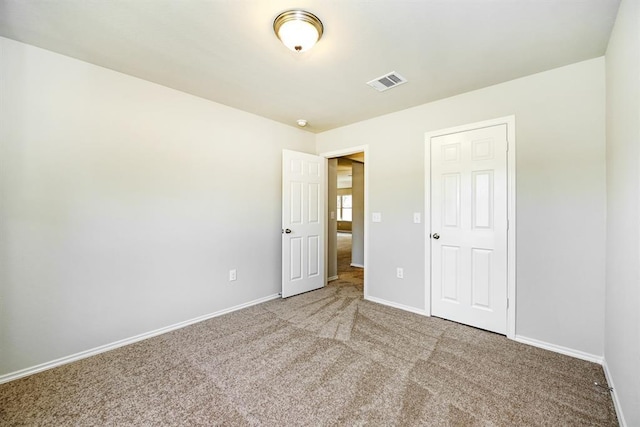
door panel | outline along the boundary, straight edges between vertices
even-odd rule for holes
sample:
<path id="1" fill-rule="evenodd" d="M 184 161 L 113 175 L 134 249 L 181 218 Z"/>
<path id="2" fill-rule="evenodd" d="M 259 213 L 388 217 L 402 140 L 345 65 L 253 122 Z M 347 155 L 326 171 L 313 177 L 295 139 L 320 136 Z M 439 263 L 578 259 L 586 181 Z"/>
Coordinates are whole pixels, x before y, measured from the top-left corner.
<path id="1" fill-rule="evenodd" d="M 324 159 L 320 157 L 288 150 L 283 150 L 283 164 L 282 251 L 282 298 L 287 297 L 319 288 L 324 286 L 324 182 Z"/>
<path id="2" fill-rule="evenodd" d="M 290 200 L 291 198 L 290 207 L 290 224 L 302 224 L 303 206 L 303 183 L 299 182 L 290 182 Z"/>
<path id="3" fill-rule="evenodd" d="M 473 216 L 472 220 L 473 228 L 478 229 L 488 229 L 492 228 L 493 212 L 493 171 L 476 171 L 472 173 L 472 199 L 473 207 L 472 212 Z"/>
<path id="4" fill-rule="evenodd" d="M 298 280 L 302 279 L 302 268 L 303 262 L 302 239 L 298 237 L 292 237 L 289 244 L 290 250 L 290 271 L 289 280 L 291 281 Z"/>
<path id="5" fill-rule="evenodd" d="M 308 190 L 309 197 L 308 204 L 309 208 L 308 223 L 311 224 L 319 224 L 320 220 L 320 211 L 319 213 L 320 205 L 320 193 L 319 195 L 320 188 L 319 184 L 313 183 L 308 184 Z"/>
<path id="6" fill-rule="evenodd" d="M 320 275 L 319 254 L 320 249 L 319 246 L 319 240 L 318 236 L 310 236 L 308 240 L 308 250 L 309 258 L 308 263 L 309 267 L 308 274 L 309 277 L 314 277 Z"/>
<path id="7" fill-rule="evenodd" d="M 458 302 L 459 265 L 459 260 L 460 248 L 452 246 L 442 246 L 441 252 L 442 266 L 442 298 L 452 302 Z"/>
<path id="8" fill-rule="evenodd" d="M 471 303 L 474 308 L 478 308 L 491 309 L 491 271 L 492 265 L 491 261 L 492 251 L 484 249 L 478 249 L 474 248 L 471 255 L 472 263 L 472 273 L 471 277 L 472 295 L 472 299 Z"/>
<path id="9" fill-rule="evenodd" d="M 458 228 L 460 221 L 460 174 L 447 174 L 442 177 L 442 189 L 443 227 L 451 227 Z"/>
<path id="10" fill-rule="evenodd" d="M 500 333 L 506 333 L 507 295 L 507 132 L 505 124 L 431 138 L 431 197 L 432 311 L 433 315 Z"/>

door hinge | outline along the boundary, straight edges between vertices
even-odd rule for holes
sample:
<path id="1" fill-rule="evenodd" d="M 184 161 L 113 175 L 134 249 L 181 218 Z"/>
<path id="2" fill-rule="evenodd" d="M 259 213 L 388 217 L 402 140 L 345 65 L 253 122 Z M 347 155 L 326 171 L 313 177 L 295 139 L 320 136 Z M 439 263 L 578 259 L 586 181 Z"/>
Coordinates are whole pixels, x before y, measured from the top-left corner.
<path id="1" fill-rule="evenodd" d="M 507 298 L 507 310 L 509 307 L 509 298 Z"/>

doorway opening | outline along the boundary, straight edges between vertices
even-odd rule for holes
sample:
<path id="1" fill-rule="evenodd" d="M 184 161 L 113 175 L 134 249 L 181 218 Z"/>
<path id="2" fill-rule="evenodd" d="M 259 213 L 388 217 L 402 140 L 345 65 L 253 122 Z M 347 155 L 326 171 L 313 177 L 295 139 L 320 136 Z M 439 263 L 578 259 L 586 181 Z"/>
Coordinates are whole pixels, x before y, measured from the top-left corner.
<path id="1" fill-rule="evenodd" d="M 327 159 L 327 257 L 327 286 L 352 287 L 366 298 L 366 223 L 366 172 L 365 163 L 366 155 L 365 151 L 366 147 L 330 153 L 322 155 Z"/>
<path id="2" fill-rule="evenodd" d="M 329 213 L 329 220 L 335 216 L 336 228 L 336 272 L 338 284 L 348 283 L 363 291 L 364 271 L 364 152 L 354 154 L 336 158 L 336 204 L 335 215 Z"/>

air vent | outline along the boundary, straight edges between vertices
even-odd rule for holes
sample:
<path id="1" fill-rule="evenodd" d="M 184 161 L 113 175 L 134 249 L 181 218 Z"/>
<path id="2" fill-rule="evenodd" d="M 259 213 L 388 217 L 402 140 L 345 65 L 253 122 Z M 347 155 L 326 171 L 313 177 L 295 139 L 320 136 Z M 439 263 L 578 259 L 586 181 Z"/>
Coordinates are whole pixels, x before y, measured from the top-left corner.
<path id="1" fill-rule="evenodd" d="M 366 83 L 375 89 L 380 92 L 385 91 L 389 89 L 397 86 L 407 82 L 407 80 L 403 77 L 394 71 L 370 81 Z"/>

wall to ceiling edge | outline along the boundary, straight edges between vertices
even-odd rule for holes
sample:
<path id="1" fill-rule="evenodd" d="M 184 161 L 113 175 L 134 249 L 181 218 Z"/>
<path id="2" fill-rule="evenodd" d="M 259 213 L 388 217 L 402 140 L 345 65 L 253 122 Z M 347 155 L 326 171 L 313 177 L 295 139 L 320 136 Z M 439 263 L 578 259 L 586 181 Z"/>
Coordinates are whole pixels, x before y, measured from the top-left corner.
<path id="1" fill-rule="evenodd" d="M 161 86 L 5 38 L 0 38 L 0 359 L 0 377 L 153 331 L 279 294 L 281 285 L 281 180 L 282 148 L 313 153 L 315 138 L 313 134 Z M 237 281 L 228 282 L 229 269 L 237 269 Z"/>
<path id="2" fill-rule="evenodd" d="M 516 116 L 517 246 L 517 309 L 516 332 L 518 336 L 561 349 L 567 349 L 597 360 L 603 356 L 604 325 L 605 229 L 606 192 L 605 159 L 605 75 L 604 58 L 597 58 L 346 126 L 316 135 L 316 152 L 326 152 L 367 144 L 370 150 L 367 160 L 369 171 L 369 211 L 382 213 L 382 223 L 369 223 L 368 293 L 373 298 L 420 311 L 425 309 L 425 224 L 413 224 L 413 213 L 424 211 L 424 138 L 425 132 L 511 115 Z M 396 267 L 404 267 L 404 279 L 395 278 Z M 411 90 L 410 83 L 393 90 Z"/>

